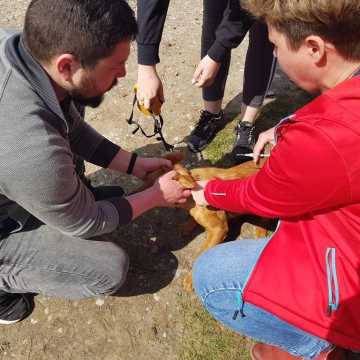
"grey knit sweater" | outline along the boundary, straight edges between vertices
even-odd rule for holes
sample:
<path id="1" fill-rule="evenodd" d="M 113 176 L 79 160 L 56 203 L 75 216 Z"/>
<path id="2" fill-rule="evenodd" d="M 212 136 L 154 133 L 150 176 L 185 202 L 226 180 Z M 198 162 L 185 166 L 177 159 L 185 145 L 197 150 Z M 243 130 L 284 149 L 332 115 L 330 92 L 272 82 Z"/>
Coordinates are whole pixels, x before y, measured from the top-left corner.
<path id="1" fill-rule="evenodd" d="M 22 43 L 21 34 L 0 29 L 0 221 L 8 215 L 19 223 L 19 228 L 23 227 L 31 214 L 58 231 L 71 236 L 87 238 L 113 231 L 118 225 L 128 223 L 132 216 L 130 204 L 123 198 L 115 198 L 108 201 L 95 201 L 92 194 L 75 173 L 74 154 L 79 155 L 86 160 L 106 167 L 120 148 L 99 134 L 84 121 L 76 105 L 71 101 L 66 111 L 59 103 L 47 74 Z"/>

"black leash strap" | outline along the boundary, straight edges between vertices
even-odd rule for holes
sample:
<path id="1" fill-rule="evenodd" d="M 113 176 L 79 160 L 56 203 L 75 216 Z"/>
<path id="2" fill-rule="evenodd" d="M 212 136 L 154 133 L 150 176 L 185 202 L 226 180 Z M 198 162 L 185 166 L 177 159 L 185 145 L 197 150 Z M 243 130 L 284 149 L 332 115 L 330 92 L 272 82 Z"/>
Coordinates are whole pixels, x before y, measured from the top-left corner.
<path id="1" fill-rule="evenodd" d="M 136 127 L 132 132 L 132 134 L 136 134 L 139 129 L 143 135 L 148 138 L 152 137 L 157 136 L 156 139 L 162 142 L 164 147 L 166 151 L 172 151 L 174 150 L 174 146 L 166 142 L 162 132 L 164 121 L 161 115 L 162 114 L 158 114 L 158 119 L 150 109 L 149 112 L 154 121 L 154 129 L 152 134 L 147 134 L 138 122 L 133 119 L 134 115 L 134 112 L 135 104 L 137 104 L 137 100 L 136 93 L 135 93 L 132 106 L 132 110 L 130 116 L 127 120 L 128 125 L 136 125 Z"/>

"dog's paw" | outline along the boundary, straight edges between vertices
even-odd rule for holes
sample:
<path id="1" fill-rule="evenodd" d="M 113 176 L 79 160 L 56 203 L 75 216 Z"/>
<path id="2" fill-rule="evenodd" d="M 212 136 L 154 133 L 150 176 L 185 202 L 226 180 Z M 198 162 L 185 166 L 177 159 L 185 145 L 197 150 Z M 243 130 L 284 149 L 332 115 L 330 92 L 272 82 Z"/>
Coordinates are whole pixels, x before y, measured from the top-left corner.
<path id="1" fill-rule="evenodd" d="M 196 187 L 196 184 L 194 180 L 187 169 L 180 164 L 176 164 L 174 165 L 174 169 L 177 173 L 177 175 L 175 177 L 175 178 L 180 184 L 186 188 L 191 189 Z"/>

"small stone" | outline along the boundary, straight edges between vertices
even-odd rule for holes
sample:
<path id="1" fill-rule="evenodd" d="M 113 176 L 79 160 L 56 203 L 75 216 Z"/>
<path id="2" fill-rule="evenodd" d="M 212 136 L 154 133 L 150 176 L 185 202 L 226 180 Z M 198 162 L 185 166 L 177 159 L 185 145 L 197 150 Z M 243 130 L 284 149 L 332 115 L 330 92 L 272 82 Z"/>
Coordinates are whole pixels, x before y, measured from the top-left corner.
<path id="1" fill-rule="evenodd" d="M 154 300 L 158 302 L 160 300 L 160 296 L 158 294 L 154 294 L 153 296 Z"/>
<path id="2" fill-rule="evenodd" d="M 99 299 L 96 300 L 96 305 L 100 307 L 104 305 L 105 302 L 104 299 L 99 298 Z"/>
<path id="3" fill-rule="evenodd" d="M 31 318 L 30 320 L 31 324 L 37 324 L 39 321 L 35 319 Z"/>

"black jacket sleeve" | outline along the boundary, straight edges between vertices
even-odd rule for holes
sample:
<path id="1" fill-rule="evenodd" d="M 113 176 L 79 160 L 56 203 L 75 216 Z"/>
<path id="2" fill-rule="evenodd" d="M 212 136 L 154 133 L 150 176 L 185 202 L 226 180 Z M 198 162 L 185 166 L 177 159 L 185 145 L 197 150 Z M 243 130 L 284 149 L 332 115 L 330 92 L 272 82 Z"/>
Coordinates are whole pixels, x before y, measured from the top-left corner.
<path id="1" fill-rule="evenodd" d="M 159 55 L 159 47 L 169 4 L 169 0 L 137 0 L 137 7 L 138 29 L 137 43 L 138 45 L 138 63 L 144 65 L 153 65 L 160 62 Z"/>
<path id="2" fill-rule="evenodd" d="M 255 20 L 248 12 L 241 8 L 239 0 L 229 0 L 228 6 L 224 13 L 222 21 L 216 31 L 216 39 L 207 54 L 215 61 L 221 63 L 228 49 L 236 48 L 242 41 Z"/>

